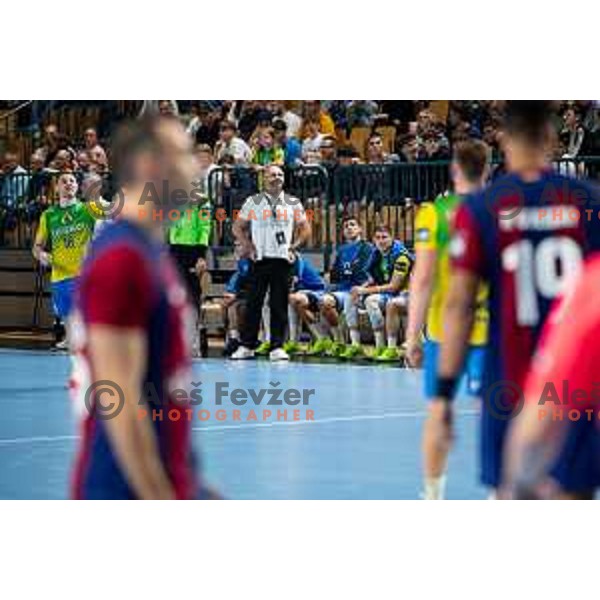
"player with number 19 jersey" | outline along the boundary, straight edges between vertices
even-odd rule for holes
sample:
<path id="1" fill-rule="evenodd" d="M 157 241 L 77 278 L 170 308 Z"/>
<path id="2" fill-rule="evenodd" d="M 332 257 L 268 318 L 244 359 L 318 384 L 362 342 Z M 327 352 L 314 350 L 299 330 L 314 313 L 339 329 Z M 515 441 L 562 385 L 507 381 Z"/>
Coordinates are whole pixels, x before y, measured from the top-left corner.
<path id="1" fill-rule="evenodd" d="M 523 386 L 544 323 L 554 300 L 562 295 L 572 278 L 579 270 L 586 255 L 600 249 L 600 192 L 589 183 L 566 177 L 546 169 L 534 180 L 525 181 L 515 172 L 496 179 L 488 188 L 465 199 L 457 210 L 450 250 L 453 269 L 462 269 L 475 273 L 489 284 L 489 344 L 483 381 L 483 396 L 486 400 L 482 411 L 481 454 L 482 484 L 496 488 L 500 484 L 502 465 L 502 450 L 512 412 L 495 401 L 500 387 Z M 587 487 L 586 475 L 574 465 L 561 465 L 554 470 L 561 475 L 556 478 L 563 489 L 576 491 Z M 573 431 L 585 443 L 586 435 L 593 435 L 593 425 L 584 430 L 580 427 Z M 568 459 L 563 456 L 558 461 L 577 460 L 572 454 Z"/>

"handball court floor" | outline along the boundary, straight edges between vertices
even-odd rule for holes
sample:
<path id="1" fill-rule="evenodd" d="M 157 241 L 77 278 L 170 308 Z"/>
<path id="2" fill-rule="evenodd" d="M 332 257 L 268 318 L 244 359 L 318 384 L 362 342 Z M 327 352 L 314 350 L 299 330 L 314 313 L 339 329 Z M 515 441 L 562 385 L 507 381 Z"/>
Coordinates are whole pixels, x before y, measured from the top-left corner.
<path id="1" fill-rule="evenodd" d="M 421 487 L 420 438 L 425 406 L 421 391 L 421 373 L 396 367 L 305 363 L 271 364 L 267 361 L 235 363 L 215 359 L 194 362 L 194 378 L 202 380 L 202 408 L 211 412 L 210 420 L 201 421 L 195 416 L 193 422 L 195 449 L 201 453 L 206 480 L 229 499 L 418 499 Z M 75 422 L 65 386 L 70 364 L 68 356 L 39 351 L 0 351 L 0 499 L 62 499 L 67 497 L 69 475 L 77 440 Z M 457 400 L 456 441 L 450 461 L 447 494 L 448 499 L 484 499 L 486 491 L 477 484 L 477 412 L 471 400 L 462 396 Z M 271 381 L 283 389 L 315 389 L 308 406 L 254 406 L 250 399 L 244 407 L 237 407 L 225 400 L 220 407 L 215 406 L 214 390 L 216 382 L 228 382 L 229 388 L 273 389 Z M 288 422 L 262 422 L 263 409 L 288 410 Z M 215 417 L 216 408 L 224 409 L 228 418 L 219 422 Z M 314 411 L 314 421 L 304 420 L 306 408 Z M 245 421 L 251 409 L 255 410 L 257 421 Z M 299 410 L 303 420 L 292 421 L 294 408 Z M 233 421 L 233 409 L 240 409 L 241 421 Z M 273 396 L 265 394 L 264 404 Z"/>

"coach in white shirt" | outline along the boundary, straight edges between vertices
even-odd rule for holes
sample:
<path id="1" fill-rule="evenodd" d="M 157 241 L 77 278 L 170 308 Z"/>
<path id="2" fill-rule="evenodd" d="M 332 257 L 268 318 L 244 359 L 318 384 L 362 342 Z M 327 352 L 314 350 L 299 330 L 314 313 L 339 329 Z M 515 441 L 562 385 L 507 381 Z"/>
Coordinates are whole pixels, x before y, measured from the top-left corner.
<path id="1" fill-rule="evenodd" d="M 242 253 L 254 259 L 254 264 L 244 326 L 241 338 L 242 343 L 231 359 L 244 359 L 253 358 L 258 339 L 262 307 L 268 289 L 271 318 L 271 360 L 289 360 L 288 356 L 282 348 L 288 323 L 287 313 L 291 263 L 289 259 L 290 250 L 295 250 L 309 239 L 311 230 L 300 200 L 283 193 L 284 173 L 280 167 L 272 165 L 266 168 L 264 175 L 264 192 L 249 197 L 242 206 L 239 216 L 234 222 L 234 235 L 240 244 Z"/>

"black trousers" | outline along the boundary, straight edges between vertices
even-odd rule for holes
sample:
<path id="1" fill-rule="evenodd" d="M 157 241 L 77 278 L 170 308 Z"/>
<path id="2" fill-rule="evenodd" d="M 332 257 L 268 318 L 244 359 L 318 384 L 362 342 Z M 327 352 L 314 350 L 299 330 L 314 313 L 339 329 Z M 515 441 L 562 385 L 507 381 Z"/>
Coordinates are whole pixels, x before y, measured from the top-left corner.
<path id="1" fill-rule="evenodd" d="M 243 346 L 253 349 L 257 346 L 263 303 L 268 290 L 270 291 L 271 335 L 271 349 L 276 349 L 283 345 L 288 324 L 288 310 L 289 278 L 291 266 L 288 260 L 273 258 L 266 258 L 254 263 L 248 294 L 245 322 L 241 334 Z"/>

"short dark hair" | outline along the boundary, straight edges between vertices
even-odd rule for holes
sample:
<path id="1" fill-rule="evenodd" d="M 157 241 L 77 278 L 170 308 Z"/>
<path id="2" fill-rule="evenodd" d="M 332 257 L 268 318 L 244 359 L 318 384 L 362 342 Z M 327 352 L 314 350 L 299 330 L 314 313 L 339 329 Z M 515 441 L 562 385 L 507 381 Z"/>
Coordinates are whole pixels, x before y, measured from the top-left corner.
<path id="1" fill-rule="evenodd" d="M 506 101 L 504 112 L 504 128 L 508 135 L 520 138 L 532 145 L 538 145 L 542 143 L 546 140 L 550 125 L 553 112 L 553 102 L 544 100 L 532 101 L 513 101 Z"/>
<path id="2" fill-rule="evenodd" d="M 374 229 L 374 233 L 386 233 L 391 236 L 392 235 L 391 230 L 387 225 L 379 224 L 381 225 L 377 225 Z"/>
<path id="3" fill-rule="evenodd" d="M 168 121 L 178 121 L 175 117 L 148 115 L 135 120 L 128 120 L 119 125 L 112 139 L 111 153 L 115 182 L 118 186 L 134 182 L 136 177 L 134 169 L 135 159 L 142 153 L 152 153 L 158 155 L 162 149 L 163 142 L 160 131 L 160 125 Z"/>
<path id="4" fill-rule="evenodd" d="M 490 156 L 489 147 L 482 140 L 467 140 L 459 143 L 455 146 L 453 159 L 460 168 L 468 181 L 474 183 L 480 181 L 490 160 Z"/>
<path id="5" fill-rule="evenodd" d="M 341 223 L 342 227 L 344 227 L 348 221 L 355 221 L 356 223 L 360 225 L 358 217 L 357 217 L 353 215 L 346 215 L 342 218 Z"/>
<path id="6" fill-rule="evenodd" d="M 272 126 L 274 130 L 279 131 L 287 131 L 287 125 L 286 123 L 283 119 L 277 118 L 272 121 Z"/>
<path id="7" fill-rule="evenodd" d="M 226 129 L 230 129 L 234 131 L 234 132 L 237 131 L 237 127 L 235 123 L 233 121 L 229 120 L 222 120 L 219 126 L 221 130 Z"/>

